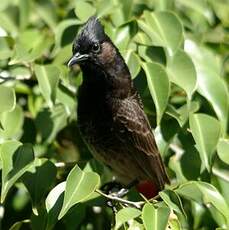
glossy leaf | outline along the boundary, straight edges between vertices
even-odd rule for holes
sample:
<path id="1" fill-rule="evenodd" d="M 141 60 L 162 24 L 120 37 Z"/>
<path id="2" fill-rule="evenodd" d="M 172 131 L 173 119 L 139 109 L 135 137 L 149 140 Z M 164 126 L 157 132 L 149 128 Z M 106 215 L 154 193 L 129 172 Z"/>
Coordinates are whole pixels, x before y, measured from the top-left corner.
<path id="1" fill-rule="evenodd" d="M 64 196 L 64 192 L 66 187 L 66 182 L 61 182 L 61 183 L 55 186 L 49 193 L 45 201 L 46 211 L 47 209 L 48 215 L 47 228 L 48 228 L 52 229 L 55 225 L 58 220 L 58 216 L 61 210 L 63 203 Z"/>
<path id="2" fill-rule="evenodd" d="M 67 177 L 65 193 L 64 194 L 64 202 L 60 213 L 57 219 L 61 219 L 73 205 L 86 200 L 95 190 L 99 185 L 100 181 L 99 177 L 96 173 L 92 172 L 85 172 L 83 171 L 76 165 L 71 171 Z"/>
<path id="3" fill-rule="evenodd" d="M 139 20 L 139 26 L 151 39 L 154 45 L 158 46 L 162 46 L 166 48 L 167 49 L 170 56 L 172 56 L 181 45 L 181 43 L 183 39 L 183 31 L 181 22 L 179 20 L 176 15 L 170 12 L 157 12 L 151 13 L 147 11 L 144 12 L 144 17 L 145 21 Z"/>
<path id="4" fill-rule="evenodd" d="M 202 164 L 206 167 L 208 171 L 210 171 L 210 167 L 212 163 L 212 160 L 213 154 L 216 148 L 220 135 L 221 131 L 219 122 L 214 118 L 210 116 L 203 114 L 194 114 L 190 116 L 190 126 L 193 137 L 196 143 L 196 146 L 199 151 L 202 162 Z"/>
<path id="5" fill-rule="evenodd" d="M 222 130 L 225 134 L 227 127 L 229 108 L 229 97 L 228 90 L 224 82 L 220 77 L 220 62 L 218 58 L 209 50 L 205 48 L 199 46 L 191 40 L 185 40 L 185 50 L 191 57 L 195 65 L 197 73 L 197 86 L 198 92 L 202 95 L 209 101 L 222 124 Z"/>
<path id="6" fill-rule="evenodd" d="M 159 124 L 167 105 L 170 91 L 170 86 L 169 82 L 168 77 L 164 69 L 161 65 L 154 63 L 145 63 L 142 65 L 146 75 L 149 89 L 155 105 L 157 114 L 157 124 Z"/>
<path id="7" fill-rule="evenodd" d="M 139 57 L 136 54 L 136 53 L 131 50 L 126 51 L 128 52 L 122 52 L 122 54 L 129 68 L 130 72 L 132 78 L 135 78 L 139 72 L 141 68 L 140 63 L 141 65 Z"/>
<path id="8" fill-rule="evenodd" d="M 188 55 L 183 51 L 182 50 L 178 50 L 173 57 L 169 58 L 167 69 L 170 80 L 179 86 L 184 89 L 188 96 L 189 100 L 190 100 L 192 95 L 195 90 L 196 86 L 196 73 L 194 65 L 192 61 Z"/>
<path id="9" fill-rule="evenodd" d="M 166 230 L 167 225 L 170 212 L 169 208 L 165 207 L 161 207 L 155 208 L 152 204 L 146 203 L 143 208 L 142 213 L 142 217 L 144 226 L 146 230 L 153 230 L 151 229 L 160 230 Z"/>

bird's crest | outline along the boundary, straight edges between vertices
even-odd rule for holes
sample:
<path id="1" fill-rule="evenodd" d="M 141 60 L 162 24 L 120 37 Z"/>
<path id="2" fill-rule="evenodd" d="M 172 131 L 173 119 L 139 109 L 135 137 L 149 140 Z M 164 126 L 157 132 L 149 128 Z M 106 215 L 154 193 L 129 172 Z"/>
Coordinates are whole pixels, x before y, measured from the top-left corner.
<path id="1" fill-rule="evenodd" d="M 91 16 L 93 17 L 90 17 L 82 29 L 78 37 L 78 40 L 83 41 L 88 41 L 86 40 L 93 41 L 102 41 L 106 39 L 106 35 L 104 31 L 103 27 L 99 21 L 95 16 Z"/>

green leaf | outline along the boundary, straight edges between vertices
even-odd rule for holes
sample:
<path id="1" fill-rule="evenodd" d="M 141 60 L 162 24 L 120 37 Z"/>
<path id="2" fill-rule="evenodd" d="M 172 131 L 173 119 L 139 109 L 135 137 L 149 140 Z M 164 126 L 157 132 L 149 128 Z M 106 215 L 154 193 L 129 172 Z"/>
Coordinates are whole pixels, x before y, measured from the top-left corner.
<path id="1" fill-rule="evenodd" d="M 164 69 L 161 65 L 154 63 L 143 63 L 143 68 L 145 72 L 147 79 L 148 85 L 150 92 L 155 104 L 157 115 L 157 124 L 161 123 L 160 122 L 167 105 L 170 92 L 170 86 L 169 82 L 168 77 Z"/>
<path id="2" fill-rule="evenodd" d="M 26 172 L 22 178 L 22 180 L 28 191 L 32 200 L 33 207 L 33 211 L 35 215 L 38 215 L 37 207 L 40 203 L 48 190 L 54 181 L 56 176 L 56 168 L 55 166 L 51 161 L 39 159 L 39 165 L 38 163 L 33 171 L 35 172 Z"/>
<path id="3" fill-rule="evenodd" d="M 12 141 L 7 141 L 2 144 L 0 150 L 0 154 L 2 162 L 2 181 L 1 198 L 1 202 L 4 202 L 6 196 L 9 190 L 18 179 L 31 167 L 34 159 L 34 154 L 31 145 L 27 144 L 22 145 L 20 142 Z"/>
<path id="4" fill-rule="evenodd" d="M 153 12 L 145 11 L 144 13 L 144 17 L 145 21 L 141 20 L 138 21 L 139 27 L 150 37 L 152 41 L 155 46 L 162 46 L 166 48 L 168 51 L 168 53 L 171 57 L 181 45 L 183 38 L 183 30 L 182 25 L 180 21 L 176 15 L 170 12 Z"/>
<path id="5" fill-rule="evenodd" d="M 76 19 L 69 19 L 65 20 L 61 22 L 56 26 L 54 31 L 55 35 L 55 46 L 52 52 L 52 56 L 56 56 L 54 55 L 58 54 L 59 49 L 60 51 L 62 38 L 64 32 L 68 27 L 75 26 L 82 24 L 82 22 Z M 70 59 L 70 56 L 69 57 Z"/>
<path id="6" fill-rule="evenodd" d="M 0 16 L 0 26 L 6 31 L 10 34 L 16 34 L 18 33 L 18 29 L 14 21 L 13 22 L 13 17 L 9 14 L 6 13 L 8 12 L 1 11 Z"/>
<path id="7" fill-rule="evenodd" d="M 67 177 L 65 193 L 64 194 L 64 202 L 60 213 L 57 219 L 61 219 L 67 212 L 72 206 L 80 202 L 84 201 L 88 198 L 89 198 L 92 193 L 98 188 L 100 181 L 99 175 L 93 172 L 85 172 L 83 171 L 76 165 L 71 171 Z"/>
<path id="8" fill-rule="evenodd" d="M 218 144 L 217 147 L 217 152 L 220 159 L 227 164 L 229 164 L 229 140 L 225 139 L 220 139 Z"/>
<path id="9" fill-rule="evenodd" d="M 59 79 L 59 71 L 57 67 L 53 65 L 35 65 L 34 69 L 35 71 L 36 76 L 38 80 L 39 86 L 42 94 L 50 107 L 52 107 L 55 102 L 56 96 L 56 91 Z"/>
<path id="10" fill-rule="evenodd" d="M 206 48 L 199 46 L 191 40 L 185 40 L 185 50 L 191 57 L 194 63 L 197 72 L 198 92 L 202 95 L 209 101 L 213 108 L 222 125 L 222 129 L 223 133 L 226 133 L 228 120 L 229 108 L 229 98 L 228 89 L 223 79 L 224 78 L 220 78 L 221 72 L 221 67 L 219 58 L 216 55 Z"/>
<path id="11" fill-rule="evenodd" d="M 96 6 L 97 13 L 96 14 L 98 18 L 101 18 L 106 15 L 111 13 L 114 10 L 115 6 L 112 1 L 102 0 L 101 1 L 97 1 L 95 2 Z"/>
<path id="12" fill-rule="evenodd" d="M 10 49 L 8 39 L 9 41 L 9 37 L 0 37 L 0 60 L 2 60 L 7 59 L 11 57 L 13 53 L 14 52 Z"/>
<path id="13" fill-rule="evenodd" d="M 57 25 L 57 14 L 56 9 L 57 9 L 56 5 L 53 1 L 49 0 L 44 0 L 46 1 L 37 1 L 33 2 L 34 4 L 34 9 L 33 9 L 50 28 L 54 31 Z"/>
<path id="14" fill-rule="evenodd" d="M 137 43 L 147 46 L 151 46 L 152 44 L 152 42 L 149 36 L 148 36 L 144 33 L 140 31 L 139 31 L 134 38 L 134 41 Z"/>
<path id="15" fill-rule="evenodd" d="M 20 221 L 19 221 L 15 223 L 11 226 L 9 230 L 18 230 L 23 228 L 21 227 L 27 228 L 25 227 L 29 227 L 28 224 L 29 226 L 30 220 L 28 219 Z"/>
<path id="16" fill-rule="evenodd" d="M 216 212 L 224 218 L 224 222 L 221 227 L 228 227 L 229 225 L 229 208 L 224 198 L 213 185 L 209 184 L 205 182 L 200 182 L 192 181 L 186 183 L 182 185 L 177 189 L 176 188 L 176 192 L 187 199 L 190 199 L 199 203 L 203 203 L 205 204 L 207 208 L 211 209 L 213 207 Z M 213 218 L 215 218 L 214 214 L 213 213 Z"/>
<path id="17" fill-rule="evenodd" d="M 77 2 L 76 0 L 75 9 L 75 13 L 78 18 L 83 22 L 87 21 L 89 17 L 93 16 L 95 14 L 96 10 L 91 4 L 85 1 L 79 0 Z"/>
<path id="18" fill-rule="evenodd" d="M 19 19 L 20 23 L 20 29 L 23 30 L 25 29 L 29 21 L 29 15 L 31 11 L 30 8 L 30 1 L 28 0 L 20 0 L 19 2 L 20 18 L 19 17 L 20 21 Z"/>
<path id="19" fill-rule="evenodd" d="M 142 213 L 143 224 L 144 224 L 146 230 L 153 230 L 151 229 L 160 230 L 165 230 L 167 226 L 170 212 L 169 208 L 165 207 L 161 207 L 155 208 L 152 204 L 146 203 L 143 208 Z"/>
<path id="20" fill-rule="evenodd" d="M 10 65 L 21 63 L 23 64 L 27 62 L 31 62 L 30 63 L 39 58 L 44 54 L 45 54 L 51 45 L 52 45 L 53 39 L 50 35 L 44 33 L 40 33 L 37 29 L 30 30 L 32 29 L 25 31 L 21 33 L 17 41 L 16 42 L 14 50 L 15 51 L 13 56 L 10 61 Z"/>
<path id="21" fill-rule="evenodd" d="M 5 140 L 11 138 L 16 138 L 16 139 L 20 137 L 22 133 L 22 128 L 24 120 L 24 118 L 23 111 L 21 107 L 17 105 L 12 112 L 5 112 L 1 114 L 0 113 L 0 118 L 3 128 L 3 130 L 0 130 L 0 138 L 5 139 Z"/>
<path id="22" fill-rule="evenodd" d="M 180 4 L 185 7 L 187 7 L 189 11 L 192 10 L 204 16 L 208 21 L 208 22 L 212 24 L 214 22 L 214 18 L 213 13 L 210 8 L 206 1 L 193 0 L 191 1 L 182 0 L 178 0 L 178 4 Z"/>
<path id="23" fill-rule="evenodd" d="M 181 227 L 178 219 L 172 219 L 170 220 L 169 221 L 169 225 L 171 229 L 172 230 L 182 230 L 182 228 Z"/>
<path id="24" fill-rule="evenodd" d="M 12 111 L 15 107 L 16 103 L 16 99 L 14 90 L 11 88 L 0 85 L 0 113 L 7 112 L 8 112 Z"/>
<path id="25" fill-rule="evenodd" d="M 199 151 L 203 166 L 205 166 L 206 167 L 208 171 L 210 171 L 210 167 L 212 163 L 212 160 L 213 154 L 215 150 L 220 136 L 221 130 L 220 123 L 214 118 L 210 116 L 203 114 L 193 114 L 191 115 L 190 116 L 190 128 L 198 150 Z"/>
<path id="26" fill-rule="evenodd" d="M 55 186 L 49 193 L 46 199 L 45 203 L 47 212 L 51 212 L 50 211 L 55 205 L 58 199 L 62 193 L 64 193 L 66 186 L 66 182 L 61 182 L 61 183 Z"/>
<path id="27" fill-rule="evenodd" d="M 182 215 L 186 216 L 183 206 L 183 205 L 180 198 L 176 192 L 171 190 L 166 190 L 159 192 L 160 197 L 161 197 L 166 204 L 167 204 L 170 209 L 175 211 L 176 212 L 180 214 L 184 214 Z"/>
<path id="28" fill-rule="evenodd" d="M 47 229 L 53 229 L 53 228 L 55 224 L 58 220 L 58 216 L 62 207 L 63 203 L 64 196 L 64 192 L 66 187 L 66 182 L 61 182 L 61 183 L 55 186 L 49 193 L 45 201 L 46 211 L 47 209 L 48 214 Z"/>
<path id="29" fill-rule="evenodd" d="M 137 54 L 133 51 L 129 49 L 128 51 L 124 52 L 122 52 L 122 54 L 129 68 L 132 79 L 134 79 L 140 71 L 141 67 L 140 66 L 140 60 Z"/>
<path id="30" fill-rule="evenodd" d="M 168 59 L 167 69 L 170 80 L 185 90 L 188 96 L 189 101 L 190 100 L 195 90 L 196 86 L 196 73 L 194 65 L 189 57 L 184 51 L 180 50 L 178 50 L 175 54 L 175 55 Z"/>
<path id="31" fill-rule="evenodd" d="M 124 223 L 137 217 L 141 215 L 141 211 L 135 208 L 127 207 L 128 208 L 123 208 L 119 211 L 118 212 L 115 217 L 115 230 L 119 229 Z"/>

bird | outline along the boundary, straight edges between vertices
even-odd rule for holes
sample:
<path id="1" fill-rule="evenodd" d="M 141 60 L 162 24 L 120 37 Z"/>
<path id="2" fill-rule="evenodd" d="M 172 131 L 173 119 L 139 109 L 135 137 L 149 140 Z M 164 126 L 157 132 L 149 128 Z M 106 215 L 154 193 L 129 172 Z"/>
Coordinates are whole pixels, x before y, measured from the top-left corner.
<path id="1" fill-rule="evenodd" d="M 152 186 L 153 190 L 159 191 L 164 189 L 165 183 L 169 184 L 169 179 L 163 162 L 156 144 L 154 136 L 149 122 L 144 110 L 141 98 L 133 83 L 129 69 L 118 49 L 106 33 L 105 34 L 104 28 L 96 16 L 90 17 L 74 40 L 72 48 L 72 56 L 68 63 L 69 68 L 76 64 L 79 65 L 83 74 L 83 81 L 78 91 L 77 121 L 80 132 L 84 140 L 95 158 L 109 167 L 113 172 L 117 181 L 123 185 L 124 187 L 136 182 L 141 192 L 141 184 L 146 188 L 148 181 Z"/>

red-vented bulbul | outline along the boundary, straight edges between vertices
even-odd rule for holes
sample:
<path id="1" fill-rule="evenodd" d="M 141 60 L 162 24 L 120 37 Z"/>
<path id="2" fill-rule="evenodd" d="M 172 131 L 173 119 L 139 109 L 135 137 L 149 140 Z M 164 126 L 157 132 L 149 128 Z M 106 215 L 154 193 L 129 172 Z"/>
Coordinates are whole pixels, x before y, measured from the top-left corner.
<path id="1" fill-rule="evenodd" d="M 158 150 L 155 141 L 149 122 L 144 112 L 142 103 L 140 97 L 133 84 L 129 70 L 118 50 L 112 42 L 110 38 L 106 35 L 102 26 L 97 18 L 91 17 L 81 31 L 75 40 L 73 46 L 73 55 L 68 64 L 70 66 L 75 64 L 79 64 L 83 73 L 83 82 L 78 93 L 78 123 L 80 131 L 95 158 L 109 166 L 115 174 L 118 181 L 125 185 L 127 185 L 134 181 L 151 181 L 159 191 L 164 188 L 165 183 L 170 183 L 165 168 Z"/>

